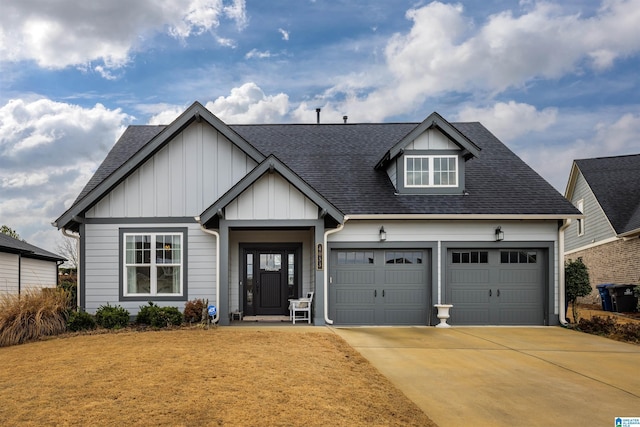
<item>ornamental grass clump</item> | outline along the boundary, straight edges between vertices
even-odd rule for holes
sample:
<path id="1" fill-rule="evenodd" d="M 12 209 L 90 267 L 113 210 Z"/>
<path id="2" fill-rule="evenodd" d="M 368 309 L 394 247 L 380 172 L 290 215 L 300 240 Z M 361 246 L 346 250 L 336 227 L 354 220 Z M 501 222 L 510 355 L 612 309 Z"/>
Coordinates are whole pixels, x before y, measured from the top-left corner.
<path id="1" fill-rule="evenodd" d="M 1 295 L 0 300 L 0 347 L 14 345 L 38 339 L 45 336 L 57 335 L 65 332 L 67 327 L 69 296 L 68 292 L 61 289 L 30 289 L 23 291 L 20 295 L 14 294 Z"/>

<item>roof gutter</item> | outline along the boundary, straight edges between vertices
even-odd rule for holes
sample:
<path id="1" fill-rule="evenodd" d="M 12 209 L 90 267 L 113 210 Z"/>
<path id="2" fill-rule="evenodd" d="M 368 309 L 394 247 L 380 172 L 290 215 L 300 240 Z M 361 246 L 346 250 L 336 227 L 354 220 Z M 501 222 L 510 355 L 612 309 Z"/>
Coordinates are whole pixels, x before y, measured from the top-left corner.
<path id="1" fill-rule="evenodd" d="M 355 214 L 348 217 L 352 220 L 391 220 L 395 219 L 404 220 L 419 220 L 423 219 L 434 220 L 498 220 L 555 220 L 578 219 L 585 217 L 581 214 L 570 215 L 550 214 Z"/>
<path id="2" fill-rule="evenodd" d="M 565 280 L 564 257 L 564 233 L 571 223 L 571 219 L 568 218 L 563 221 L 563 225 L 559 227 L 558 234 L 558 247 L 559 257 L 558 262 L 563 265 L 559 265 L 559 304 L 560 322 L 564 327 L 568 324 L 566 320 L 566 297 Z"/>
<path id="3" fill-rule="evenodd" d="M 212 235 L 216 237 L 216 275 L 215 279 L 216 285 L 216 291 L 215 295 L 216 299 L 216 304 L 218 308 L 214 317 L 213 322 L 215 323 L 219 321 L 220 313 L 219 309 L 220 305 L 219 298 L 220 300 L 220 256 L 220 235 L 217 231 L 206 228 L 201 222 L 200 217 L 196 216 L 194 218 L 196 222 L 200 224 L 200 229 L 204 232 L 208 234 Z"/>
<path id="4" fill-rule="evenodd" d="M 343 229 L 346 222 L 350 219 L 349 216 L 344 216 L 343 223 L 339 224 L 337 228 L 325 231 L 324 233 L 323 246 L 325 250 L 323 252 L 324 279 L 324 319 L 327 324 L 333 325 L 333 320 L 329 318 L 328 307 L 328 275 L 327 252 L 328 254 L 327 246 L 328 236 L 335 233 L 339 232 Z"/>
<path id="5" fill-rule="evenodd" d="M 81 288 L 80 284 L 81 272 L 81 261 L 80 240 L 80 236 L 70 232 L 65 228 L 61 228 L 61 231 L 64 236 L 74 239 L 76 242 L 77 262 L 76 281 L 77 306 L 77 310 L 81 309 L 80 303 L 81 301 Z"/>

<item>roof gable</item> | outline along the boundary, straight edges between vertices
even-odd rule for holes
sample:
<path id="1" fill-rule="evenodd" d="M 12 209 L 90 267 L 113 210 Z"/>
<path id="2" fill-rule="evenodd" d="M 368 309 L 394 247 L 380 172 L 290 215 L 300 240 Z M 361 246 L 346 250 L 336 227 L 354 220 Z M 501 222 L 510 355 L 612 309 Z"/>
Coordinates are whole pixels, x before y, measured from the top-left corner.
<path id="1" fill-rule="evenodd" d="M 578 174 L 583 176 L 617 235 L 626 235 L 640 232 L 640 154 L 633 155 L 574 160 L 565 194 L 569 200 L 574 192 Z"/>
<path id="2" fill-rule="evenodd" d="M 392 159 L 402 154 L 405 149 L 409 145 L 421 135 L 429 129 L 437 129 L 447 137 L 452 142 L 463 150 L 463 157 L 467 160 L 472 157 L 478 157 L 480 153 L 480 148 L 450 123 L 443 118 L 438 113 L 434 112 L 418 125 L 386 152 L 382 159 L 377 163 L 376 168 L 382 168 Z"/>
<path id="3" fill-rule="evenodd" d="M 303 194 L 316 204 L 321 210 L 338 222 L 342 222 L 345 216 L 323 196 L 319 193 L 277 158 L 273 154 L 268 157 L 233 187 L 200 215 L 200 222 L 208 227 L 219 218 L 223 216 L 223 209 L 259 180 L 264 174 L 276 172 Z"/>
<path id="4" fill-rule="evenodd" d="M 55 223 L 58 228 L 73 228 L 75 222 L 74 217 L 84 212 L 95 204 L 106 194 L 114 188 L 141 165 L 150 158 L 193 122 L 205 121 L 258 163 L 265 159 L 264 155 L 198 102 L 194 102 L 189 108 L 168 126 L 129 127 L 116 144 L 75 202 Z"/>

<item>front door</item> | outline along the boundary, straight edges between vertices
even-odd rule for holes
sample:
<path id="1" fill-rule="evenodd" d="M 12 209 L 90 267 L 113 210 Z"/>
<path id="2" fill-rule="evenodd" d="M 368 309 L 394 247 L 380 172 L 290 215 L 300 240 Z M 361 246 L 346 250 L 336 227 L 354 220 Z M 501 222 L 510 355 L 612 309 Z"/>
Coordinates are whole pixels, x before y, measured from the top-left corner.
<path id="1" fill-rule="evenodd" d="M 298 276 L 299 254 L 300 250 L 299 245 L 268 245 L 250 246 L 242 245 L 242 267 L 243 279 L 241 286 L 243 299 L 242 304 L 245 315 L 288 315 L 288 299 L 297 298 L 299 294 L 299 283 Z"/>

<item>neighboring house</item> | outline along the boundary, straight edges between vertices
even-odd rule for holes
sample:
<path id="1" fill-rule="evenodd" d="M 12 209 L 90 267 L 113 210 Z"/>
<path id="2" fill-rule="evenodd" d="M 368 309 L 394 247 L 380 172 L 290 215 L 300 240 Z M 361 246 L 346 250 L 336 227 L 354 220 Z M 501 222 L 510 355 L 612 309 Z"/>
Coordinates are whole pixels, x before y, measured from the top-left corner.
<path id="1" fill-rule="evenodd" d="M 67 259 L 65 258 L 4 234 L 0 232 L 0 294 L 18 294 L 28 289 L 49 287 L 56 288 L 58 277 L 58 266 Z"/>
<path id="2" fill-rule="evenodd" d="M 450 123 L 434 112 L 421 123 L 227 125 L 197 102 L 168 126 L 129 126 L 70 208 L 53 225 L 80 236 L 80 305 L 92 313 L 102 304 L 122 305 L 133 314 L 148 301 L 183 308 L 186 301 L 202 297 L 217 305 L 221 323 L 227 324 L 232 313 L 241 311 L 246 315 L 288 315 L 288 300 L 314 290 L 314 323 L 344 325 L 427 325 L 436 323 L 434 303 L 452 303 L 451 324 L 550 325 L 559 323 L 562 264 L 559 229 L 568 219 L 581 217 L 580 212 L 479 123 Z"/>
<path id="3" fill-rule="evenodd" d="M 575 160 L 572 166 L 566 190 L 565 197 L 584 213 L 585 217 L 574 222 L 565 230 L 565 260 L 581 258 L 589 270 L 591 283 L 594 291 L 588 299 L 598 300 L 598 294 L 594 289 L 597 284 L 613 283 L 626 284 L 640 284 L 640 154 L 633 155 Z"/>

